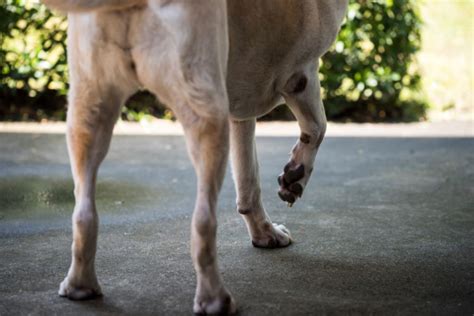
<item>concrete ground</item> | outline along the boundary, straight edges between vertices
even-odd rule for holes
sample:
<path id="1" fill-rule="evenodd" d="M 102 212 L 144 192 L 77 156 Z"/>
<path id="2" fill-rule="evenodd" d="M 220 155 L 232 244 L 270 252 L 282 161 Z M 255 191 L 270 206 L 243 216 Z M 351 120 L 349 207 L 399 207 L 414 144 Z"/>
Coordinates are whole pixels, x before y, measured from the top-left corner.
<path id="1" fill-rule="evenodd" d="M 474 308 L 474 138 L 462 136 L 419 138 L 415 134 L 410 137 L 356 137 L 330 136 L 325 139 L 317 159 L 316 171 L 302 199 L 290 209 L 277 198 L 277 178 L 297 137 L 261 137 L 257 139 L 265 205 L 273 220 L 287 225 L 296 241 L 289 248 L 263 251 L 252 247 L 243 222 L 235 210 L 231 177 L 228 173 L 220 196 L 218 242 L 219 262 L 225 283 L 236 299 L 241 315 L 392 314 L 473 315 Z M 189 252 L 189 226 L 195 195 L 195 177 L 181 136 L 117 135 L 100 173 L 97 200 L 101 220 L 97 260 L 97 273 L 105 295 L 102 299 L 84 302 L 73 302 L 57 296 L 57 289 L 69 266 L 71 236 L 70 217 L 73 206 L 72 183 L 68 162 L 64 135 L 32 133 L 0 133 L 0 315 L 191 315 L 195 280 Z"/>

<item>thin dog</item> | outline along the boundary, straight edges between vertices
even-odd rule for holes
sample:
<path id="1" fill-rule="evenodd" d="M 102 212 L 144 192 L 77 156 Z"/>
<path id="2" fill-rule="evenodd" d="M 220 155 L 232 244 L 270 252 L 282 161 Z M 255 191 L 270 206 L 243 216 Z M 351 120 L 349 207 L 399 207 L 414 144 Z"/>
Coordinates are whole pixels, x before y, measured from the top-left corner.
<path id="1" fill-rule="evenodd" d="M 327 51 L 337 35 L 347 7 L 347 0 L 216 0 L 198 1 L 176 0 L 44 0 L 48 6 L 68 13 L 68 53 L 70 77 L 69 105 L 67 117 L 67 141 L 75 187 L 74 191 L 76 202 L 73 214 L 72 263 L 65 279 L 60 286 L 59 295 L 74 299 L 86 299 L 102 295 L 94 267 L 98 229 L 98 217 L 94 200 L 97 171 L 108 150 L 114 125 L 125 100 L 139 89 L 148 89 L 173 110 L 184 129 L 188 151 L 197 175 L 197 197 L 192 220 L 191 253 L 197 276 L 197 286 L 193 308 L 195 313 L 210 314 L 228 314 L 236 311 L 234 300 L 223 284 L 216 261 L 216 206 L 230 149 L 237 199 L 237 209 L 244 219 L 254 246 L 267 248 L 284 247 L 291 243 L 290 233 L 284 226 L 272 223 L 262 204 L 255 140 L 256 117 L 266 114 L 284 99 L 298 121 L 302 134 L 292 150 L 290 160 L 278 178 L 280 198 L 291 204 L 301 197 L 312 171 L 316 154 L 325 134 L 326 122 L 318 76 L 318 59 Z"/>

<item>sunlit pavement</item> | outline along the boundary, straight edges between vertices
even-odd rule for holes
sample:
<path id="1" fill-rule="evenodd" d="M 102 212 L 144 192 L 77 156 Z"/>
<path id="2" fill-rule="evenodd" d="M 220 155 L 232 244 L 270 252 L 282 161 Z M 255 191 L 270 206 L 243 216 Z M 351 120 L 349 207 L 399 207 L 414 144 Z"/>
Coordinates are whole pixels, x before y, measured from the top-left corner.
<path id="1" fill-rule="evenodd" d="M 313 177 L 302 199 L 290 209 L 278 199 L 276 180 L 297 137 L 261 137 L 257 140 L 265 205 L 273 220 L 287 225 L 296 241 L 288 248 L 273 251 L 252 248 L 244 223 L 235 210 L 235 199 L 230 172 L 226 177 L 219 204 L 218 254 L 220 267 L 226 284 L 238 303 L 241 315 L 385 314 L 473 314 L 474 305 L 474 138 L 463 137 L 403 138 L 386 135 L 386 137 L 327 137 L 320 151 Z M 72 186 L 64 135 L 32 133 L 0 133 L 0 315 L 120 315 L 191 315 L 195 280 L 189 252 L 190 218 L 195 196 L 195 177 L 181 136 L 115 136 L 110 152 L 101 169 L 98 186 L 97 203 L 101 220 L 96 270 L 105 296 L 97 301 L 72 302 L 57 296 L 57 289 L 69 266 L 71 237 L 70 218 L 73 206 Z"/>

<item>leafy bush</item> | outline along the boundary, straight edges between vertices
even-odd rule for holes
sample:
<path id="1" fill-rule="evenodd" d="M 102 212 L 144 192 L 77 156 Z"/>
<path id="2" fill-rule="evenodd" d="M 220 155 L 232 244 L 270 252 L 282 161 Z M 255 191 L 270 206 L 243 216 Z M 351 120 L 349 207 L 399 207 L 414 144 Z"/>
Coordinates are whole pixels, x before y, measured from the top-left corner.
<path id="1" fill-rule="evenodd" d="M 39 119 L 54 116 L 60 119 L 64 118 L 64 108 L 67 78 L 66 51 L 65 43 L 67 23 L 63 17 L 56 16 L 42 5 L 34 4 L 30 1 L 14 0 L 0 0 L 2 4 L 0 8 L 0 65 L 2 66 L 0 76 L 0 118 L 26 119 L 33 118 Z"/>
<path id="2" fill-rule="evenodd" d="M 420 46 L 420 20 L 414 0 L 351 0 L 346 21 L 335 44 L 329 53 L 323 57 L 320 74 L 328 119 L 366 121 L 395 120 L 410 120 L 423 118 L 427 106 L 420 100 L 418 91 L 420 79 L 413 59 Z M 0 119 L 64 119 L 67 76 L 65 39 L 67 25 L 64 17 L 56 16 L 42 5 L 34 4 L 28 0 L 0 0 L 0 62 L 2 66 L 0 78 Z M 158 102 L 148 95 L 143 93 L 132 98 L 125 107 L 122 117 L 131 120 L 138 120 L 147 114 L 170 117 L 170 113 Z M 268 115 L 267 119 L 286 119 L 292 117 L 285 108 L 280 107 Z"/>
<path id="3" fill-rule="evenodd" d="M 423 117 L 426 110 L 426 104 L 420 100 L 420 78 L 414 59 L 416 52 L 420 49 L 421 43 L 420 32 L 421 24 L 417 6 L 413 0 L 357 0 L 350 3 L 346 21 L 342 28 L 337 40 L 331 51 L 324 56 L 320 74 L 327 115 L 331 119 L 350 119 L 359 121 L 376 120 L 411 120 Z"/>

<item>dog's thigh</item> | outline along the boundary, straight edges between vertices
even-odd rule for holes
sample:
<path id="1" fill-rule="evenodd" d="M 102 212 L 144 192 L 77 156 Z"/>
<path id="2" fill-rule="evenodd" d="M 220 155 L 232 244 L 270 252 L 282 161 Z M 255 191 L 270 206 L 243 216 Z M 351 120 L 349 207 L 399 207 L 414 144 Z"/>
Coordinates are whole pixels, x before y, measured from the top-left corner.
<path id="1" fill-rule="evenodd" d="M 215 93 L 221 94 L 218 98 L 227 98 L 225 83 L 228 49 L 226 9 L 225 1 L 216 1 L 150 0 L 149 5 L 152 10 L 147 12 L 144 17 L 148 29 L 137 32 L 136 41 L 140 43 L 147 43 L 135 47 L 132 52 L 140 82 L 148 89 L 153 92 L 166 104 L 178 113 L 176 107 L 185 105 L 205 116 L 212 116 L 216 114 L 211 106 L 205 104 L 215 104 Z"/>
<path id="2" fill-rule="evenodd" d="M 96 12 L 94 13 L 69 13 L 68 18 L 68 63 L 70 74 L 70 86 L 81 86 L 85 88 L 94 86 L 96 90 L 91 89 L 91 93 L 107 93 L 113 89 L 119 92 L 124 100 L 140 88 L 126 33 L 128 24 L 124 23 L 123 19 L 129 19 L 129 16 L 111 12 Z M 81 85 L 83 81 L 87 82 Z"/>

